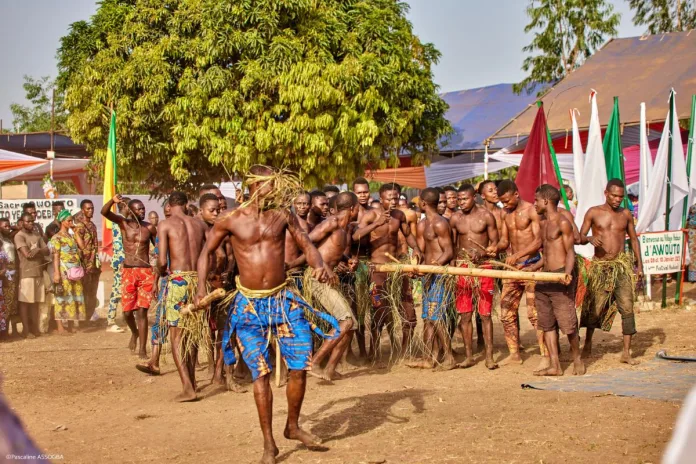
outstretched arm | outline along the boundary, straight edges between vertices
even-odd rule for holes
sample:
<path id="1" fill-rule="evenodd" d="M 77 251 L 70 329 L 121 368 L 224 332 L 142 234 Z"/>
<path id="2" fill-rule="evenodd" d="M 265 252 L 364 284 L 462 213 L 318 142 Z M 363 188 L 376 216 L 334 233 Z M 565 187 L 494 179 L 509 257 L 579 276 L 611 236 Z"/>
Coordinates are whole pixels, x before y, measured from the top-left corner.
<path id="1" fill-rule="evenodd" d="M 633 252 L 635 257 L 638 270 L 638 278 L 642 278 L 644 274 L 642 259 L 640 251 L 640 244 L 638 240 L 634 224 L 632 215 L 626 210 L 624 210 L 624 213 L 627 217 L 627 223 L 628 225 L 627 230 L 631 246 Z"/>

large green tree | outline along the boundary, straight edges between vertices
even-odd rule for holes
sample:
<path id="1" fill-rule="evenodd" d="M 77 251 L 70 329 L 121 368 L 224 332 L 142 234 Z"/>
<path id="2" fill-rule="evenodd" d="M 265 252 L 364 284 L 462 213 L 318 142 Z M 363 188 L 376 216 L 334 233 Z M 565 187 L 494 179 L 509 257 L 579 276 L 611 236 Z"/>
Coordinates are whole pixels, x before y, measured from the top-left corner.
<path id="1" fill-rule="evenodd" d="M 443 116 L 447 108 L 433 83 L 431 68 L 440 55 L 433 45 L 420 43 L 406 17 L 407 4 L 393 0 L 253 0 L 104 0 L 92 20 L 73 24 L 58 53 L 61 88 L 65 89 L 71 136 L 103 158 L 108 135 L 107 109 L 112 105 L 118 111 L 118 167 L 156 183 L 157 189 L 184 188 L 244 171 L 255 162 L 296 169 L 308 184 L 354 178 L 368 166 L 382 167 L 404 150 L 411 152 L 418 163 L 437 150 L 437 141 L 451 129 Z"/>
<path id="2" fill-rule="evenodd" d="M 15 132 L 38 132 L 49 131 L 51 128 L 51 116 L 53 93 L 55 86 L 54 81 L 48 76 L 37 78 L 25 75 L 23 87 L 26 93 L 26 98 L 30 104 L 28 105 L 23 105 L 16 103 L 11 104 L 10 108 L 13 115 L 13 124 Z M 60 130 L 65 128 L 67 116 L 63 108 L 63 95 L 58 90 L 55 94 L 55 114 L 54 129 Z"/>
<path id="3" fill-rule="evenodd" d="M 630 0 L 630 6 L 634 11 L 633 23 L 637 25 L 648 25 L 648 31 L 652 34 L 656 34 L 679 31 L 685 31 L 690 30 L 696 27 L 696 2 L 693 0 Z"/>
<path id="4" fill-rule="evenodd" d="M 525 58 L 522 69 L 529 74 L 523 81 L 513 86 L 514 92 L 530 91 L 540 84 L 552 85 L 585 62 L 608 38 L 615 37 L 621 16 L 613 11 L 613 7 L 607 0 L 531 0 L 526 10 L 531 22 L 524 28 L 526 33 L 534 32 L 532 42 L 522 49 L 530 55 Z"/>

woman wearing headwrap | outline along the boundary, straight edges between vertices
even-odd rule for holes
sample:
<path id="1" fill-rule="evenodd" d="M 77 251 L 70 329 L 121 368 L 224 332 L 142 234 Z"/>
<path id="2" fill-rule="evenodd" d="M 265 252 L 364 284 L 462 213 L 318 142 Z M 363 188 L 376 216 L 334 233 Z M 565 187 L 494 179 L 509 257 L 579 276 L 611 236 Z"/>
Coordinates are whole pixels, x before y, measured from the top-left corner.
<path id="1" fill-rule="evenodd" d="M 54 274 L 53 278 L 54 286 L 54 312 L 59 334 L 65 334 L 65 324 L 69 324 L 68 330 L 72 332 L 71 322 L 76 321 L 84 321 L 86 316 L 82 279 L 84 273 L 77 244 L 69 232 L 73 225 L 73 218 L 68 210 L 62 210 L 57 217 L 61 230 L 53 236 L 49 243 L 53 256 Z"/>

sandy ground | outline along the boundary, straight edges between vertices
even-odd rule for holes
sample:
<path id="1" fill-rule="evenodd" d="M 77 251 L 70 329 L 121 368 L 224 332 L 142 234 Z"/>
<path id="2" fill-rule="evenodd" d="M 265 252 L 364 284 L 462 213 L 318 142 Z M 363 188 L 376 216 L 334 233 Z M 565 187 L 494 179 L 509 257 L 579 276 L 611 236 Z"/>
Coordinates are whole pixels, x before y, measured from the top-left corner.
<path id="1" fill-rule="evenodd" d="M 281 437 L 287 408 L 283 389 L 275 389 L 274 428 L 282 462 L 325 463 L 411 463 L 478 462 L 543 463 L 574 462 L 631 463 L 658 462 L 669 438 L 680 404 L 596 394 L 521 390 L 520 385 L 533 379 L 531 373 L 540 360 L 527 319 L 522 321 L 523 341 L 527 349 L 524 365 L 507 365 L 496 371 L 487 371 L 481 362 L 471 369 L 445 372 L 415 371 L 405 367 L 344 369 L 345 378 L 333 385 L 309 378 L 301 424 L 326 441 L 328 452 L 313 452 Z M 4 377 L 4 393 L 44 452 L 63 456 L 65 462 L 164 462 L 173 463 L 206 462 L 257 462 L 262 444 L 252 393 L 236 394 L 215 389 L 205 368 L 199 372 L 202 401 L 182 405 L 171 401 L 181 388 L 171 357 L 167 358 L 161 377 L 149 377 L 134 369 L 137 359 L 127 351 L 128 334 L 106 334 L 100 326 L 65 338 L 51 334 L 32 341 L 15 341 L 0 345 L 0 368 Z M 660 348 L 673 353 L 696 353 L 692 328 L 696 326 L 696 311 L 668 310 L 639 313 L 634 351 L 639 360 L 650 360 Z M 593 358 L 588 361 L 588 374 L 611 369 L 641 369 L 617 364 L 620 350 L 620 321 L 610 333 L 597 333 Z M 500 323 L 495 323 L 496 360 L 506 354 Z M 565 374 L 570 375 L 567 340 L 562 345 Z"/>

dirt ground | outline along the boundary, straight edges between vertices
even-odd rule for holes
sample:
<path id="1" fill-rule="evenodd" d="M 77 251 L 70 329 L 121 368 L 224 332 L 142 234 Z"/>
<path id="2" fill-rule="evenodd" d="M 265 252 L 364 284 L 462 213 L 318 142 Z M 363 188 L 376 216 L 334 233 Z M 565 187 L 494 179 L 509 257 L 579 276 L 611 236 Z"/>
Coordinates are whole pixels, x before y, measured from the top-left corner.
<path id="1" fill-rule="evenodd" d="M 523 318 L 523 343 L 527 348 L 524 364 L 487 372 L 481 361 L 471 369 L 445 372 L 415 371 L 401 365 L 380 369 L 373 367 L 344 370 L 345 378 L 332 385 L 309 378 L 301 425 L 323 438 L 330 450 L 315 453 L 281 437 L 287 406 L 283 389 L 275 389 L 274 426 L 281 462 L 326 463 L 416 463 L 471 462 L 548 463 L 571 462 L 634 463 L 659 462 L 671 432 L 680 405 L 675 403 L 595 394 L 521 390 L 520 385 L 531 380 L 539 358 L 530 324 Z M 3 391 L 40 447 L 47 453 L 63 456 L 63 462 L 78 463 L 110 462 L 235 463 L 257 462 L 262 444 L 252 393 L 238 394 L 213 389 L 206 369 L 199 371 L 202 401 L 182 405 L 171 401 L 181 387 L 171 356 L 163 366 L 161 377 L 148 377 L 133 368 L 138 360 L 127 351 L 128 334 L 106 334 L 101 326 L 70 336 L 48 335 L 32 341 L 16 341 L 0 345 L 0 369 L 4 377 Z M 662 348 L 672 353 L 694 353 L 696 312 L 679 310 L 645 312 L 636 316 L 639 332 L 635 339 L 634 354 L 645 362 Z M 589 375 L 609 369 L 641 369 L 619 365 L 621 323 L 615 323 L 611 333 L 597 333 L 594 356 L 588 363 Z M 496 360 L 507 354 L 499 322 L 494 325 Z M 562 344 L 564 367 L 570 376 L 567 340 Z"/>

